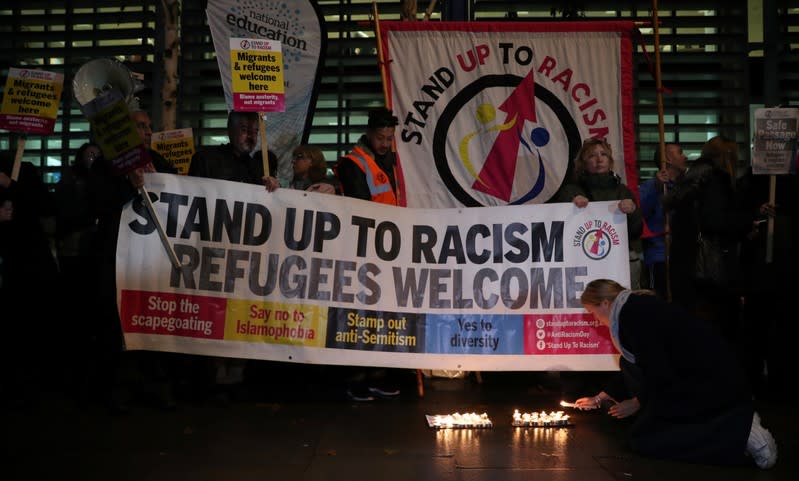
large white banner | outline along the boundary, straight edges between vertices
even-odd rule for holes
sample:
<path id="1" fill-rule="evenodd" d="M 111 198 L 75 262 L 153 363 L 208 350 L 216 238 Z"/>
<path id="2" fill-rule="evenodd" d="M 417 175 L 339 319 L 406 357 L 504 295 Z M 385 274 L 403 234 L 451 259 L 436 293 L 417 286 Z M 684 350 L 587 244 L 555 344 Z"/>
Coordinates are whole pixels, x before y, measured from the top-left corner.
<path id="1" fill-rule="evenodd" d="M 268 194 L 261 186 L 165 174 L 147 174 L 146 181 L 157 214 L 183 267 L 172 267 L 154 224 L 141 203 L 131 203 L 122 213 L 117 251 L 118 304 L 127 347 L 292 362 L 467 370 L 617 370 L 616 354 L 607 330 L 582 309 L 578 298 L 588 280 L 607 277 L 629 286 L 626 219 L 613 202 L 596 202 L 581 210 L 571 204 L 508 206 L 465 209 L 410 209 L 336 196 L 283 189 Z"/>
<path id="2" fill-rule="evenodd" d="M 400 120 L 396 142 L 403 187 L 402 203 L 410 207 L 444 207 L 513 205 L 546 202 L 552 198 L 569 174 L 572 161 L 586 138 L 607 138 L 616 161 L 615 171 L 637 193 L 632 107 L 631 22 L 488 23 L 482 22 L 380 22 L 388 75 L 391 107 Z"/>
<path id="3" fill-rule="evenodd" d="M 291 152 L 297 145 L 306 141 L 316 100 L 319 73 L 323 64 L 326 45 L 326 31 L 323 19 L 314 0 L 293 0 L 289 2 L 282 0 L 209 0 L 206 12 L 213 41 L 228 110 L 233 110 L 233 100 L 230 59 L 230 38 L 254 38 L 278 41 L 282 48 L 285 88 L 285 112 L 270 112 L 267 117 L 267 145 L 279 158 L 279 178 L 291 178 Z"/>

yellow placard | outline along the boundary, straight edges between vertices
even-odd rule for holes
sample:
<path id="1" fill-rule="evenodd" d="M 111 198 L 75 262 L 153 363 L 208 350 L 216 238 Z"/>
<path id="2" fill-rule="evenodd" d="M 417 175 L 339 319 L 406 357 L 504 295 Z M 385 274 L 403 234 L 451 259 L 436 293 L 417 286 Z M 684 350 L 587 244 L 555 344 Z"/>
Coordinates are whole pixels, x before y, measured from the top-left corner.
<path id="1" fill-rule="evenodd" d="M 36 133 L 51 133 L 58 113 L 63 84 L 63 75 L 47 71 L 10 68 L 4 91 L 2 106 L 0 106 L 0 128 L 5 128 L 9 130 Z"/>
<path id="2" fill-rule="evenodd" d="M 55 119 L 57 115 L 63 86 L 63 75 L 40 71 L 11 68 L 6 83 L 1 111 L 5 114 L 26 114 Z"/>
<path id="3" fill-rule="evenodd" d="M 153 133 L 151 141 L 151 149 L 159 154 L 172 165 L 177 168 L 179 173 L 184 175 L 188 173 L 191 160 L 195 152 L 195 147 L 191 128 L 164 131 Z"/>
<path id="4" fill-rule="evenodd" d="M 230 38 L 230 61 L 234 110 L 239 111 L 272 112 L 285 110 L 285 88 L 283 70 L 283 56 L 280 42 L 260 39 Z"/>
<path id="5" fill-rule="evenodd" d="M 101 108 L 90 119 L 95 134 L 95 138 L 107 159 L 116 159 L 124 153 L 143 143 L 134 123 L 130 116 L 125 100 L 120 99 Z"/>
<path id="6" fill-rule="evenodd" d="M 261 54 L 239 51 L 231 51 L 231 62 L 233 70 L 233 88 L 235 92 L 248 93 L 260 93 L 264 92 L 283 93 L 284 88 L 282 66 L 282 52 L 273 52 Z"/>

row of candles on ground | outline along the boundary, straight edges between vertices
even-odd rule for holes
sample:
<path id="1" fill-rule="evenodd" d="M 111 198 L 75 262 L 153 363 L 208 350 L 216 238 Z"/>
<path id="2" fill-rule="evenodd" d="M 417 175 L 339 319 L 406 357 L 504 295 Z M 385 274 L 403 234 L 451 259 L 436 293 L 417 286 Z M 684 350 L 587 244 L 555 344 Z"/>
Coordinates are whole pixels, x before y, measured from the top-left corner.
<path id="1" fill-rule="evenodd" d="M 549 427 L 570 425 L 570 417 L 561 411 L 523 413 L 516 409 L 512 416 L 512 426 L 535 427 Z M 473 413 L 457 413 L 445 415 L 434 415 L 432 421 L 432 426 L 439 428 L 486 428 L 493 427 L 493 423 L 486 413 L 479 414 Z"/>
<path id="2" fill-rule="evenodd" d="M 438 428 L 489 428 L 494 426 L 492 422 L 486 413 L 479 414 L 473 413 L 475 412 L 462 414 L 457 412 L 456 413 L 445 415 L 434 415 L 432 422 L 432 426 Z"/>
<path id="3" fill-rule="evenodd" d="M 528 413 L 521 413 L 518 409 L 514 411 L 512 418 L 512 426 L 541 427 L 564 426 L 569 424 L 569 416 L 564 414 L 563 411 L 552 411 L 548 413 L 544 411 Z"/>

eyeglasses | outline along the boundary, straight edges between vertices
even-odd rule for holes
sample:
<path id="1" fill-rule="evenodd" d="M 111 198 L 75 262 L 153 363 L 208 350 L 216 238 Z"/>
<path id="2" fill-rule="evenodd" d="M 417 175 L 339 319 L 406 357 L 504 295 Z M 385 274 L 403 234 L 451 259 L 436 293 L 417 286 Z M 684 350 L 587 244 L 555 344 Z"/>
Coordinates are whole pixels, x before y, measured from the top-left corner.
<path id="1" fill-rule="evenodd" d="M 301 160 L 306 158 L 304 154 L 302 153 L 297 153 L 293 155 L 293 160 Z"/>

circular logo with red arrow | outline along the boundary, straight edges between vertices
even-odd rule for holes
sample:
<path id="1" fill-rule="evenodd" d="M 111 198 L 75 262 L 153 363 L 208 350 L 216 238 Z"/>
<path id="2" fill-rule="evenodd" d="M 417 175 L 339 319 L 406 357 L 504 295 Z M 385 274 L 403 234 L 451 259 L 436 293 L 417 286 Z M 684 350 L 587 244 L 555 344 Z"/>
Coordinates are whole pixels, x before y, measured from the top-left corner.
<path id="1" fill-rule="evenodd" d="M 533 69 L 524 78 L 511 74 L 489 75 L 481 77 L 465 87 L 446 106 L 436 124 L 433 140 L 433 152 L 437 171 L 449 191 L 466 206 L 488 206 L 544 203 L 555 195 L 570 171 L 572 160 L 580 148 L 581 137 L 577 125 L 564 105 L 553 93 L 540 85 L 534 85 Z"/>
<path id="2" fill-rule="evenodd" d="M 583 237 L 581 242 L 583 253 L 589 258 L 595 260 L 601 260 L 608 256 L 611 250 L 612 242 L 609 234 L 601 229 L 592 229 L 594 230 L 587 231 Z"/>

